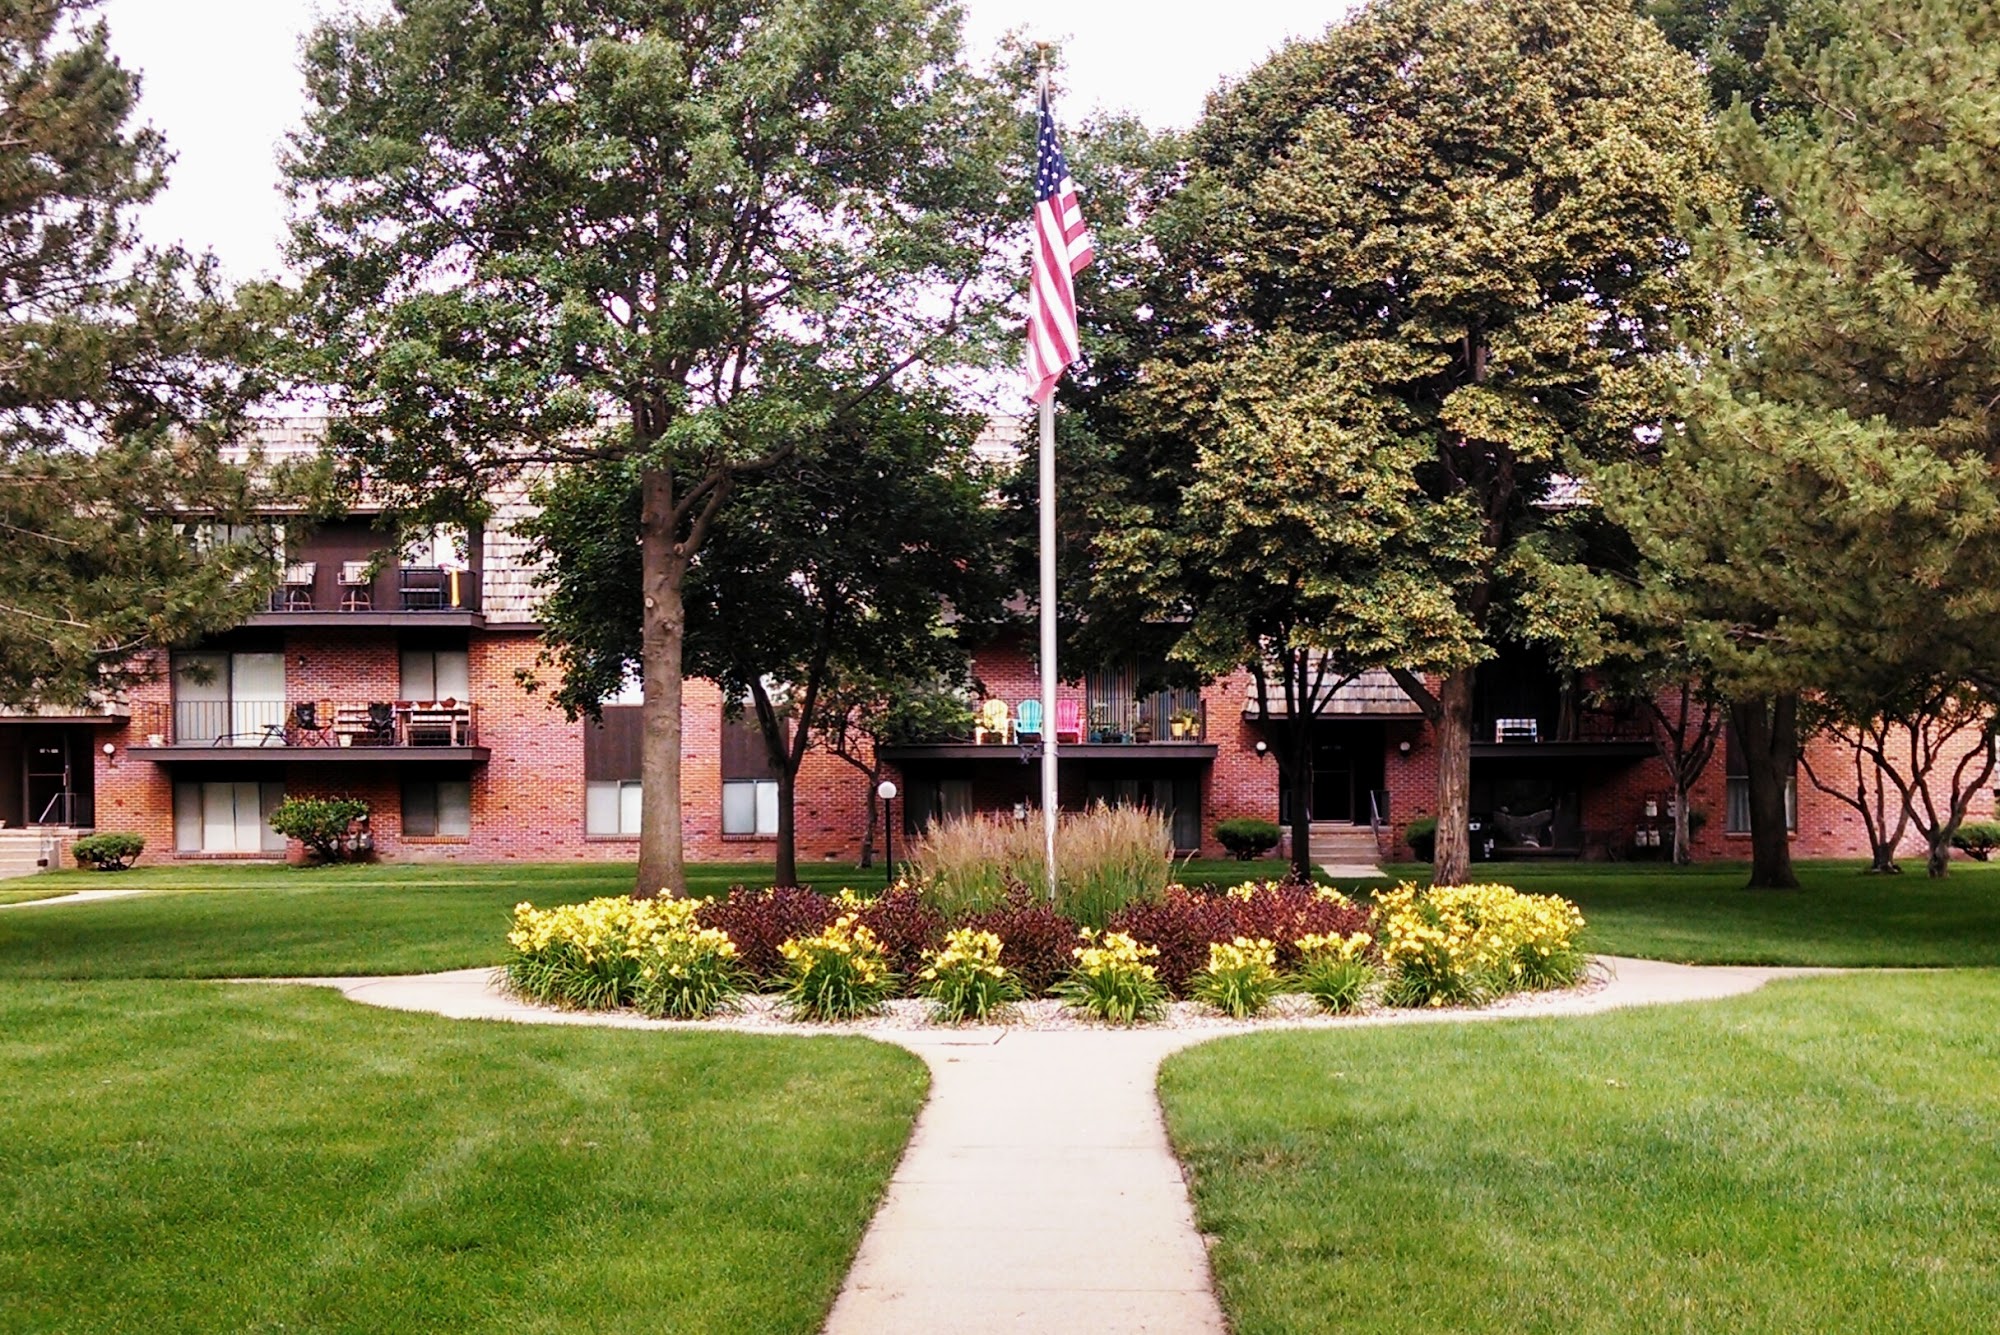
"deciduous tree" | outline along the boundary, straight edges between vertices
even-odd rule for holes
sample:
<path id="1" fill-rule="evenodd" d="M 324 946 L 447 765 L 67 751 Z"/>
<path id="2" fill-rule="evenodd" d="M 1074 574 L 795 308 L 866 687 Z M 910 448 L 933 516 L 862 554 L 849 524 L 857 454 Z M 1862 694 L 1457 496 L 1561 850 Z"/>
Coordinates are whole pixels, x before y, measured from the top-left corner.
<path id="1" fill-rule="evenodd" d="M 959 57 L 959 11 L 939 0 L 397 0 L 385 14 L 345 16 L 322 25 L 306 50 L 309 111 L 285 164 L 297 212 L 292 255 L 302 271 L 325 376 L 341 389 L 336 448 L 407 519 L 477 510 L 496 478 L 537 466 L 612 466 L 637 485 L 644 722 L 640 892 L 682 887 L 680 776 L 681 691 L 690 571 L 734 490 L 779 467 L 810 434 L 842 429 L 872 392 L 915 365 L 980 356 L 1006 292 L 983 286 L 997 237 L 1026 218 L 1024 154 L 1032 139 L 1008 83 L 973 73 Z"/>

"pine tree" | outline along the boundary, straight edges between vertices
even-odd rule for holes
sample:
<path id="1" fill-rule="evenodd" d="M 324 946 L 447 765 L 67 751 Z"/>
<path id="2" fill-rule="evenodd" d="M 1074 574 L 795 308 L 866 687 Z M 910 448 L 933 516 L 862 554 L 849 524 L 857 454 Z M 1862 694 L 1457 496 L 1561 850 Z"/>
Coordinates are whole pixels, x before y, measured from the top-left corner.
<path id="1" fill-rule="evenodd" d="M 220 290 L 213 266 L 175 250 L 144 250 L 134 238 L 134 212 L 161 189 L 169 156 L 157 132 L 134 125 L 139 79 L 112 59 L 92 0 L 0 1 L 0 415 L 0 700 L 13 705 L 78 704 L 129 685 L 156 649 L 240 622 L 275 576 L 268 535 L 247 524 L 259 502 L 244 474 L 219 457 L 259 381 L 238 369 L 253 348 L 249 325 Z M 228 526 L 242 541 L 197 541 L 182 520 L 187 515 Z"/>

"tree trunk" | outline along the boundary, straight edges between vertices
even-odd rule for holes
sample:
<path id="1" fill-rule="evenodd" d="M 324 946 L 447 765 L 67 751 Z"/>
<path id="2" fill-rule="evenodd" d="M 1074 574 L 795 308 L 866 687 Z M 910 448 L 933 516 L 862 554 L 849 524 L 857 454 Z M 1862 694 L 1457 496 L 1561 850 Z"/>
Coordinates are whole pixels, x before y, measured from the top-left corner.
<path id="1" fill-rule="evenodd" d="M 1929 848 L 1926 866 L 1927 876 L 1934 879 L 1947 877 L 1951 853 L 1951 833 L 1955 833 L 1955 829 L 1949 833 L 1941 828 L 1929 843 Z"/>
<path id="2" fill-rule="evenodd" d="M 1295 877 L 1310 884 L 1314 868 L 1311 854 L 1312 726 L 1311 716 L 1300 718 L 1295 712 L 1287 723 L 1288 764 L 1284 768 L 1290 798 L 1291 864 Z"/>
<path id="3" fill-rule="evenodd" d="M 873 866 L 874 844 L 879 817 L 879 799 L 877 795 L 879 784 L 879 772 L 868 774 L 867 781 L 865 828 L 859 855 L 859 866 L 865 870 Z"/>
<path id="4" fill-rule="evenodd" d="M 634 895 L 685 894 L 686 886 L 682 832 L 681 773 L 683 681 L 682 664 L 685 634 L 684 583 L 687 561 L 676 549 L 673 521 L 673 479 L 666 469 L 648 470 L 643 477 L 641 534 L 643 612 L 641 665 L 643 678 L 641 769 L 642 793 L 640 852 Z"/>
<path id="5" fill-rule="evenodd" d="M 1896 859 L 1896 844 L 1892 841 L 1878 841 L 1872 847 L 1872 856 L 1869 874 L 1879 874 L 1892 875 L 1901 874 L 1901 868 Z"/>
<path id="6" fill-rule="evenodd" d="M 797 773 L 788 765 L 781 764 L 777 769 L 778 807 L 776 838 L 774 885 L 780 887 L 797 886 L 794 799 Z"/>
<path id="7" fill-rule="evenodd" d="M 1474 669 L 1468 666 L 1444 676 L 1438 692 L 1440 711 L 1436 724 L 1438 757 L 1437 784 L 1437 823 L 1434 847 L 1433 884 L 1447 886 L 1466 884 L 1470 878 L 1470 762 Z"/>
<path id="8" fill-rule="evenodd" d="M 1672 862 L 1678 866 L 1693 865 L 1693 857 L 1689 803 L 1689 788 L 1684 784 L 1677 784 L 1674 795 L 1674 824 Z"/>
<path id="9" fill-rule="evenodd" d="M 1731 709 L 1744 759 L 1747 779 L 1751 832 L 1752 864 L 1748 887 L 1754 889 L 1796 889 L 1799 885 L 1791 860 L 1786 785 L 1793 775 L 1797 756 L 1797 697 L 1792 695 L 1779 696 L 1732 702 Z"/>

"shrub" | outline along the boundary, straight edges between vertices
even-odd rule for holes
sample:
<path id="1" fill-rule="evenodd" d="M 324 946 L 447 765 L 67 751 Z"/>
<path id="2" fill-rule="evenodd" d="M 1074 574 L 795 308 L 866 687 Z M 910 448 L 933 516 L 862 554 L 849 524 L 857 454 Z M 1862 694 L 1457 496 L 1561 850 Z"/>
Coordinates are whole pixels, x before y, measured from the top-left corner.
<path id="1" fill-rule="evenodd" d="M 1416 860 L 1422 862 L 1431 861 L 1434 857 L 1437 821 L 1435 817 L 1425 816 L 1412 821 L 1406 829 L 1405 840 Z"/>
<path id="2" fill-rule="evenodd" d="M 1987 862 L 1996 848 L 2000 848 L 2000 822 L 1984 821 L 1969 821 L 1961 824 L 1951 840 L 1952 846 L 1981 862 Z"/>
<path id="3" fill-rule="evenodd" d="M 1110 1023 L 1126 1025 L 1157 1017 L 1165 1010 L 1167 995 L 1154 967 L 1144 961 L 1158 952 L 1121 933 L 1106 933 L 1100 938 L 1095 931 L 1085 928 L 1081 935 L 1084 944 L 1074 949 L 1075 965 L 1069 977 L 1055 989 L 1064 1001 Z"/>
<path id="4" fill-rule="evenodd" d="M 1021 996 L 1020 986 L 1002 963 L 1003 941 L 993 932 L 961 928 L 948 933 L 942 949 L 929 955 L 926 964 L 918 974 L 918 990 L 931 999 L 936 1019 L 953 1023 L 985 1019 L 997 1009 Z"/>
<path id="5" fill-rule="evenodd" d="M 145 838 L 136 834 L 116 832 L 105 832 L 87 836 L 76 841 L 71 848 L 71 853 L 78 866 L 105 872 L 123 871 L 133 867 L 145 848 Z"/>
<path id="6" fill-rule="evenodd" d="M 1008 968 L 1026 994 L 1037 997 L 1048 992 L 1067 975 L 1074 962 L 1073 951 L 1077 938 L 1077 925 L 1061 915 L 1044 899 L 1037 899 L 1023 887 L 1016 886 L 1003 905 L 965 918 L 963 927 L 991 933 L 1001 940 Z"/>
<path id="7" fill-rule="evenodd" d="M 737 950 L 724 931 L 699 926 L 691 913 L 672 930 L 656 937 L 650 952 L 642 955 L 633 994 L 633 1005 L 652 1018 L 699 1019 L 732 1007 L 743 986 Z"/>
<path id="8" fill-rule="evenodd" d="M 299 841 L 321 862 L 343 861 L 358 852 L 360 840 L 353 827 L 369 818 L 370 810 L 366 801 L 352 798 L 289 798 L 274 809 L 269 819 L 270 827 L 279 834 Z"/>
<path id="9" fill-rule="evenodd" d="M 1172 994 L 1185 995 L 1193 977 L 1206 963 L 1208 945 L 1235 937 L 1236 915 L 1229 896 L 1175 886 L 1158 901 L 1130 905 L 1113 917 L 1109 929 L 1128 936 L 1152 950 L 1158 979 Z"/>
<path id="10" fill-rule="evenodd" d="M 1258 1015 L 1267 1007 L 1279 984 L 1276 968 L 1277 949 L 1270 940 L 1236 937 L 1231 942 L 1210 944 L 1206 967 L 1193 978 L 1192 991 L 1196 998 L 1235 1018 L 1242 1019 Z"/>
<path id="11" fill-rule="evenodd" d="M 1249 818 L 1239 818 L 1219 822 L 1215 831 L 1217 841 L 1239 860 L 1250 861 L 1279 843 L 1280 831 L 1274 822 Z"/>
<path id="12" fill-rule="evenodd" d="M 1166 815 L 1135 807 L 1111 807 L 1098 802 L 1085 812 L 1061 814 L 1058 833 L 1058 909 L 1077 922 L 1100 928 L 1125 904 L 1159 897 L 1171 880 L 1173 843 Z M 953 920 L 998 907 L 1016 885 L 1047 895 L 1047 881 L 1041 827 L 1037 819 L 1024 823 L 973 815 L 939 821 L 914 845 L 910 856 L 911 878 L 934 907 Z"/>
<path id="13" fill-rule="evenodd" d="M 1288 877 L 1280 881 L 1243 883 L 1226 891 L 1232 923 L 1231 936 L 1268 939 L 1277 943 L 1279 969 L 1292 969 L 1301 961 L 1296 941 L 1310 935 L 1344 935 L 1372 932 L 1372 914 L 1335 890 Z"/>
<path id="14" fill-rule="evenodd" d="M 801 887 L 750 890 L 740 886 L 731 889 L 726 897 L 702 902 L 699 907 L 699 923 L 724 931 L 735 945 L 742 970 L 748 978 L 764 985 L 780 982 L 786 970 L 780 946 L 788 940 L 810 936 L 831 924 L 839 911 L 825 896 Z"/>
<path id="15" fill-rule="evenodd" d="M 1388 972 L 1384 998 L 1398 1007 L 1477 1003 L 1509 991 L 1571 985 L 1581 979 L 1586 962 L 1577 940 L 1584 921 L 1574 905 L 1556 896 L 1530 896 L 1501 885 L 1437 887 L 1422 891 L 1407 883 L 1380 896 L 1378 912 L 1383 960 Z"/>
<path id="16" fill-rule="evenodd" d="M 779 948 L 787 966 L 786 994 L 796 1014 L 804 1019 L 839 1021 L 876 1013 L 898 985 L 880 944 L 868 928 L 859 924 L 858 914 L 848 911 L 816 935 L 785 941 Z"/>
<path id="17" fill-rule="evenodd" d="M 1295 942 L 1301 961 L 1295 976 L 1295 984 L 1324 1010 L 1334 1014 L 1348 1013 L 1359 1008 L 1379 971 L 1373 955 L 1373 937 L 1367 932 L 1355 932 L 1344 936 L 1331 934 L 1306 936 Z"/>
<path id="18" fill-rule="evenodd" d="M 913 978 L 923 966 L 925 957 L 945 936 L 945 918 L 911 886 L 900 883 L 876 898 L 863 900 L 844 890 L 835 902 L 839 911 L 856 911 L 859 923 L 870 931 L 882 947 L 891 970 L 901 978 Z"/>
<path id="19" fill-rule="evenodd" d="M 513 953 L 504 967 L 508 988 L 528 1000 L 575 1009 L 607 1009 L 630 1004 L 636 995 L 643 963 L 657 957 L 661 939 L 693 928 L 697 909 L 696 901 L 668 898 L 637 900 L 620 896 L 539 910 L 526 901 L 516 906 L 508 941 Z"/>

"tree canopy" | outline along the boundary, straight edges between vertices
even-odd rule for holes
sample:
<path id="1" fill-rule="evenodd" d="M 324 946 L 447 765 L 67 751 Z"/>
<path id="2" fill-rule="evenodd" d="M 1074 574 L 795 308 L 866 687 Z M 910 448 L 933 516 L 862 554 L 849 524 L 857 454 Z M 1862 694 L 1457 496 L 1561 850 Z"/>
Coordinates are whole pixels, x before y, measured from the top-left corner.
<path id="1" fill-rule="evenodd" d="M 136 124 L 139 79 L 109 55 L 107 31 L 88 0 L 15 0 L 0 4 L 0 414 L 0 702 L 74 705 L 129 684 L 153 650 L 240 622 L 275 577 L 269 534 L 246 527 L 258 499 L 246 475 L 220 457 L 260 381 L 243 370 L 253 346 L 250 326 L 221 289 L 212 263 L 176 250 L 141 249 L 134 235 L 134 211 L 159 192 L 170 157 L 158 132 Z M 180 520 L 189 515 L 215 521 L 198 542 Z"/>
<path id="2" fill-rule="evenodd" d="M 335 446 L 407 517 L 478 509 L 496 477 L 535 466 L 617 466 L 637 478 L 645 706 L 640 890 L 681 887 L 679 775 L 683 600 L 691 567 L 736 485 L 779 464 L 812 433 L 833 429 L 908 368 L 985 354 L 1008 292 L 987 281 L 1000 236 L 1027 216 L 1023 156 L 1031 141 L 1010 80 L 972 71 L 960 57 L 959 11 L 939 0 L 398 0 L 385 15 L 340 17 L 320 27 L 306 51 L 309 112 L 285 162 L 297 216 L 291 255 L 306 275 L 307 335 L 342 400 Z"/>

